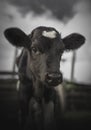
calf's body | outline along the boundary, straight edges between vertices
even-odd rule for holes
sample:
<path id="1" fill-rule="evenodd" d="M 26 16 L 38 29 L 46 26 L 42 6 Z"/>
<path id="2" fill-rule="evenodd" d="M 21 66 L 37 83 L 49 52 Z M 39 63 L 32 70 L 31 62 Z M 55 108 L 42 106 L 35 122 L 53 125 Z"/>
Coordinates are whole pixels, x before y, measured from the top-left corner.
<path id="1" fill-rule="evenodd" d="M 65 38 L 61 38 L 61 34 L 55 29 L 51 27 L 38 27 L 31 32 L 31 34 L 27 35 L 21 30 L 17 28 L 13 28 L 7 29 L 5 31 L 5 36 L 10 42 L 12 44 L 18 47 L 24 47 L 23 53 L 17 61 L 19 69 L 20 85 L 20 90 L 19 88 L 20 96 L 20 100 L 22 116 L 22 120 L 23 122 L 27 122 L 26 124 L 27 128 L 31 129 L 46 130 L 53 128 L 57 129 L 57 122 L 61 122 L 60 121 L 64 107 L 64 95 L 63 88 L 61 85 L 63 79 L 62 74 L 60 70 L 60 65 L 61 57 L 64 51 L 67 50 L 72 50 L 77 49 L 85 42 L 85 38 L 81 34 L 75 33 L 71 34 Z"/>

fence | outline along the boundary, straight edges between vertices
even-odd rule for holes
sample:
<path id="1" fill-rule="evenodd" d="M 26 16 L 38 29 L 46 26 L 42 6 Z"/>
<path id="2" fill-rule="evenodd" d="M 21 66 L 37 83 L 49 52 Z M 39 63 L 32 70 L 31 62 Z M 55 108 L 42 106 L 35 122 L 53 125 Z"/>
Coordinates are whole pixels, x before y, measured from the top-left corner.
<path id="1" fill-rule="evenodd" d="M 66 82 L 67 83 L 63 86 L 65 86 L 66 98 L 66 108 L 67 110 L 71 110 L 76 111 L 74 110 L 79 111 L 80 110 L 91 111 L 91 85 L 87 85 L 74 83 Z"/>
<path id="2" fill-rule="evenodd" d="M 65 92 L 66 97 L 65 95 L 66 102 L 65 105 L 66 103 L 66 110 L 73 111 L 81 111 L 79 110 L 91 111 L 91 85 L 87 85 L 74 83 L 70 82 L 65 82 L 64 84 Z M 5 94 L 6 92 L 10 94 L 8 94 L 9 98 L 11 94 L 12 95 L 11 99 L 13 99 L 15 95 L 11 93 L 14 93 L 12 92 L 17 93 L 16 89 L 16 85 L 17 79 L 10 79 L 4 80 L 6 79 L 0 79 L 0 96 L 2 100 L 6 97 L 7 100 L 6 94 Z M 15 98 L 17 98 L 16 96 Z"/>

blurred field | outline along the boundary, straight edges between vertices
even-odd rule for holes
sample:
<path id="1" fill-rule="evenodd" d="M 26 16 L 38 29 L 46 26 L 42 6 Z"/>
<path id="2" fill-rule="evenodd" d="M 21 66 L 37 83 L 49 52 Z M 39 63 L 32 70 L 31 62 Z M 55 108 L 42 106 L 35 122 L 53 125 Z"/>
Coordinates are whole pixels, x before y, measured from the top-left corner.
<path id="1" fill-rule="evenodd" d="M 73 84 L 66 83 L 65 85 L 66 95 L 66 109 L 63 121 L 64 122 L 60 122 L 60 124 L 62 123 L 63 128 L 73 128 L 71 129 L 78 128 L 87 128 L 87 127 L 91 128 L 91 107 L 90 109 L 91 103 L 91 97 L 90 99 L 91 93 L 91 86 L 88 91 L 90 100 L 85 97 L 84 94 L 86 95 L 87 94 L 81 91 L 79 91 L 79 93 L 78 95 L 73 92 L 76 92 L 72 90 L 74 90 L 78 91 L 77 88 L 76 83 L 74 87 Z M 18 116 L 18 110 L 19 106 L 18 101 L 18 94 L 16 88 L 16 84 L 17 80 L 13 79 L 14 80 L 8 79 L 6 80 L 0 80 L 0 130 L 6 130 L 6 128 L 10 130 L 17 130 L 19 129 Z M 80 96 L 81 98 L 80 103 L 81 104 L 81 101 L 85 101 L 82 104 L 82 105 L 79 105 L 79 97 L 76 101 L 76 103 L 73 102 L 75 101 L 70 98 L 72 97 L 72 93 L 73 94 L 73 98 L 75 99 Z M 76 108 L 77 104 L 79 107 Z M 79 88 L 80 90 L 80 86 L 78 84 Z M 83 93 L 84 93 L 82 98 L 82 94 Z M 87 92 L 86 89 L 85 92 Z M 84 85 L 83 88 L 84 90 Z M 86 105 L 87 102 L 87 107 Z M 71 99 L 71 101 L 69 100 Z"/>

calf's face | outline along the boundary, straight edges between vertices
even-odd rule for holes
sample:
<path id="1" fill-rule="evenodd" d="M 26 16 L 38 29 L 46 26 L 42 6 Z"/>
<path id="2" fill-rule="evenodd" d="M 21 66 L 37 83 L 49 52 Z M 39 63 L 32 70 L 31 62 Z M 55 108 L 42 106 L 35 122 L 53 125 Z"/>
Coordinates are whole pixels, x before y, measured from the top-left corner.
<path id="1" fill-rule="evenodd" d="M 32 32 L 32 35 L 30 35 L 31 39 L 31 45 L 29 50 L 28 48 L 28 70 L 30 69 L 32 72 L 33 76 L 42 82 L 42 83 L 47 84 L 50 86 L 55 86 L 61 83 L 62 81 L 62 75 L 60 71 L 60 63 L 62 54 L 64 50 L 64 45 L 61 39 L 60 35 L 55 29 L 51 28 L 46 28 L 42 27 L 44 28 L 38 28 Z"/>
<path id="2" fill-rule="evenodd" d="M 28 53 L 28 57 L 27 66 L 28 74 L 32 73 L 34 79 L 36 79 L 43 83 L 48 85 L 49 86 L 56 86 L 62 82 L 62 75 L 60 71 L 60 65 L 61 57 L 65 49 L 66 50 L 73 50 L 78 48 L 84 43 L 85 39 L 81 34 L 74 33 L 62 39 L 61 36 L 57 30 L 53 28 L 49 27 L 39 27 L 35 29 L 34 29 L 30 35 L 26 35 L 23 31 L 17 28 L 10 28 L 4 31 L 5 36 L 10 42 L 12 44 L 19 47 L 24 47 L 26 48 Z"/>

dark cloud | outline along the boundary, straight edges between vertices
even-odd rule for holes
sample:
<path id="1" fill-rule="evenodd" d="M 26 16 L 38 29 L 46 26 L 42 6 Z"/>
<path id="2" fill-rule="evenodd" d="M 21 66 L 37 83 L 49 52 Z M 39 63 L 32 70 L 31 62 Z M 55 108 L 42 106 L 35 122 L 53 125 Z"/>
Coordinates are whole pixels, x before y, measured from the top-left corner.
<path id="1" fill-rule="evenodd" d="M 39 15 L 43 13 L 48 9 L 49 11 L 50 9 L 52 13 L 54 17 L 55 17 L 62 20 L 64 17 L 71 18 L 73 16 L 74 16 L 75 13 L 73 9 L 74 5 L 79 1 L 81 0 L 8 0 L 9 3 L 17 7 L 18 7 L 19 11 L 24 15 L 25 15 L 29 12 L 32 11 L 37 15 Z"/>

